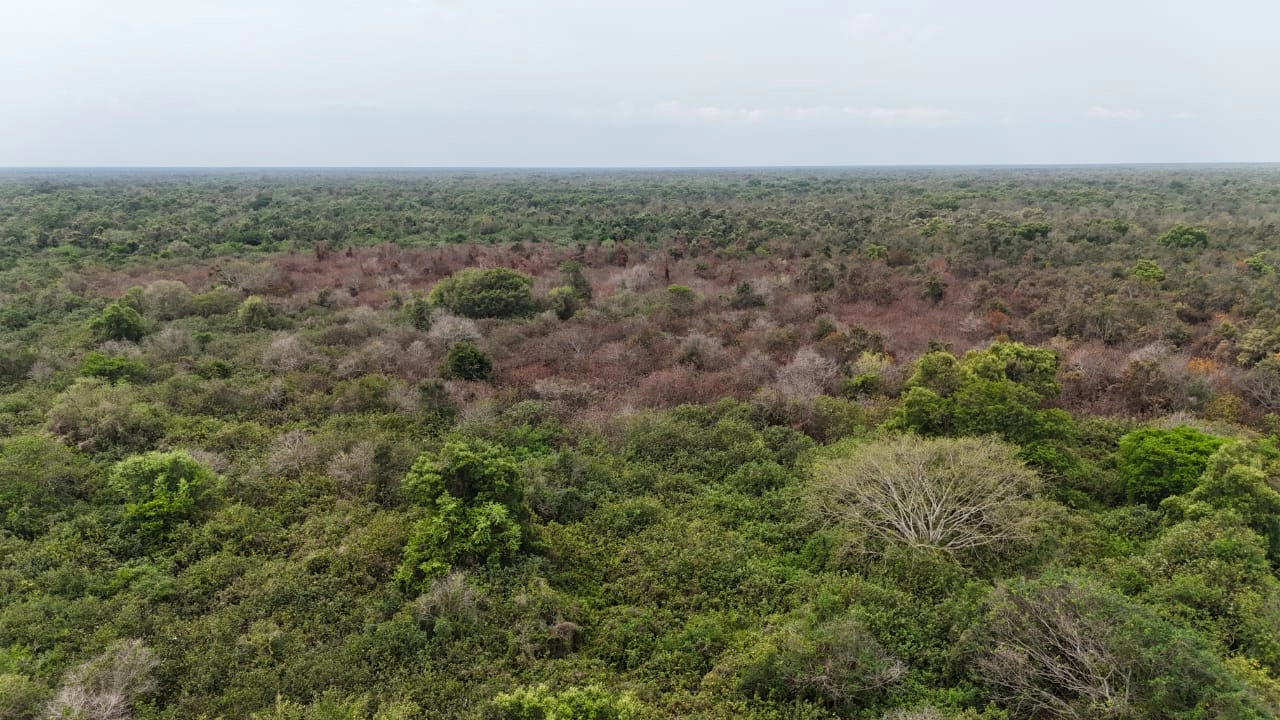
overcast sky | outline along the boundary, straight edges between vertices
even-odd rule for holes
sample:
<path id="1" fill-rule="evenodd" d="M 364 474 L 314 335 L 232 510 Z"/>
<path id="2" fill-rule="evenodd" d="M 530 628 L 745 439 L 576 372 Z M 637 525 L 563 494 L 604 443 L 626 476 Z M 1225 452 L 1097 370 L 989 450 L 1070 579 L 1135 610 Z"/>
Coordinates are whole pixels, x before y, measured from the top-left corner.
<path id="1" fill-rule="evenodd" d="M 736 0 L 0 0 L 0 166 L 319 166 L 656 166 L 1204 162 L 1280 162 L 1280 3 L 1273 0 L 876 0 L 759 2 Z"/>

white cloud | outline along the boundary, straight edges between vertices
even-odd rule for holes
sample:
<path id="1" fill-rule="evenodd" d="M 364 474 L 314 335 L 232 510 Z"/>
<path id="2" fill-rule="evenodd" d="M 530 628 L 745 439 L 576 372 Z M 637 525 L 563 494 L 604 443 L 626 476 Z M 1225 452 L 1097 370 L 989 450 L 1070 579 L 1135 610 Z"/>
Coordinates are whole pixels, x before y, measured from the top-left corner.
<path id="1" fill-rule="evenodd" d="M 1129 108 L 1110 108 L 1102 106 L 1094 106 L 1089 108 L 1087 114 L 1090 119 L 1109 121 L 1113 120 L 1124 121 L 1134 121 L 1142 118 L 1143 114 L 1140 110 Z"/>

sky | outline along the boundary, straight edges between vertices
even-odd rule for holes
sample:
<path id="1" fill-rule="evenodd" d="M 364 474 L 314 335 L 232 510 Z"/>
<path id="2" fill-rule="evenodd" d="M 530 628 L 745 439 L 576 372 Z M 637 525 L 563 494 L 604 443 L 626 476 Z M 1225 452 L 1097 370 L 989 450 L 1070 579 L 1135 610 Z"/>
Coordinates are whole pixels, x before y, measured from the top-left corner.
<path id="1" fill-rule="evenodd" d="M 1235 162 L 1280 162 L 1280 3 L 1273 0 L 845 0 L 681 0 L 0 0 L 0 166 L 253 166 L 608 167 Z"/>

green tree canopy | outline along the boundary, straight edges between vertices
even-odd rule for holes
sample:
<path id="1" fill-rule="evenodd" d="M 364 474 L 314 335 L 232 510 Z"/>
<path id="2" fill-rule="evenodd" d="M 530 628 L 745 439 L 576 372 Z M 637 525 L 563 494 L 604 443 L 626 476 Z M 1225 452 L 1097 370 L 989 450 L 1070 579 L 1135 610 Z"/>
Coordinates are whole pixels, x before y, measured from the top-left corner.
<path id="1" fill-rule="evenodd" d="M 1044 401 L 1056 397 L 1059 391 L 1056 375 L 1058 359 L 1052 350 L 1031 347 L 1020 343 L 996 343 L 985 349 L 970 351 L 958 360 L 949 352 L 937 351 L 925 354 L 917 362 L 892 425 L 924 435 L 974 435 L 997 434 L 1011 441 L 1022 443 L 1065 436 L 1071 433 L 1070 418 L 1062 410 L 1040 408 Z"/>
<path id="2" fill-rule="evenodd" d="M 533 281 L 530 276 L 508 268 L 467 268 L 440 280 L 430 291 L 428 298 L 433 305 L 443 307 L 456 314 L 472 318 L 507 318 L 527 316 L 538 310 L 532 294 Z"/>
<path id="3" fill-rule="evenodd" d="M 1146 428 L 1129 433 L 1120 439 L 1116 460 L 1124 481 L 1127 496 L 1132 501 L 1154 504 L 1169 496 L 1189 492 L 1206 468 L 1209 459 L 1226 440 L 1186 427 L 1168 429 Z"/>
<path id="4" fill-rule="evenodd" d="M 516 458 L 507 448 L 480 439 L 455 437 L 447 440 L 439 452 L 420 455 L 403 481 L 404 492 L 409 499 L 425 509 L 427 515 L 414 525 L 397 576 L 402 586 L 412 587 L 440 576 L 456 565 L 497 564 L 509 559 L 518 552 L 524 540 L 522 523 L 529 515 Z"/>
<path id="5" fill-rule="evenodd" d="M 450 345 L 441 369 L 441 374 L 448 378 L 454 378 L 472 381 L 489 381 L 492 376 L 492 362 L 487 354 L 470 342 L 462 341 Z"/>
<path id="6" fill-rule="evenodd" d="M 136 342 L 142 339 L 147 331 L 147 324 L 137 310 L 119 302 L 112 302 L 101 313 L 90 320 L 88 326 L 96 341 L 116 340 Z"/>
<path id="7" fill-rule="evenodd" d="M 110 487 L 123 496 L 126 502 L 125 516 L 143 536 L 153 539 L 180 522 L 192 518 L 204 504 L 216 481 L 216 476 L 210 468 L 194 459 L 186 451 L 152 452 L 130 457 L 117 463 L 112 469 L 108 481 Z"/>
<path id="8" fill-rule="evenodd" d="M 1205 228 L 1182 223 L 1177 223 L 1172 226 L 1164 233 L 1158 237 L 1158 242 L 1168 247 L 1181 248 L 1207 247 L 1209 236 L 1208 232 Z"/>

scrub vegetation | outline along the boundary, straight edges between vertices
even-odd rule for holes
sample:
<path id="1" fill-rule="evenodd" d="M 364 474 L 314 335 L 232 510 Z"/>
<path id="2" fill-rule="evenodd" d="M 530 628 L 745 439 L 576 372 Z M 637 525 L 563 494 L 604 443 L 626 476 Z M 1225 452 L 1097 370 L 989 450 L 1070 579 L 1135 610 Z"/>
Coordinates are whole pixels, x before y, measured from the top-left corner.
<path id="1" fill-rule="evenodd" d="M 377 172 L 12 172 L 0 176 L 0 715 L 6 718 L 335 720 L 420 718 L 816 720 L 820 719 L 1275 718 L 1280 707 L 1280 280 L 1280 169 L 1160 168 L 473 173 Z"/>

